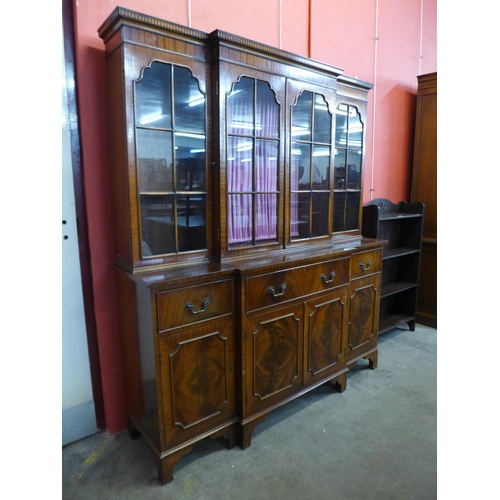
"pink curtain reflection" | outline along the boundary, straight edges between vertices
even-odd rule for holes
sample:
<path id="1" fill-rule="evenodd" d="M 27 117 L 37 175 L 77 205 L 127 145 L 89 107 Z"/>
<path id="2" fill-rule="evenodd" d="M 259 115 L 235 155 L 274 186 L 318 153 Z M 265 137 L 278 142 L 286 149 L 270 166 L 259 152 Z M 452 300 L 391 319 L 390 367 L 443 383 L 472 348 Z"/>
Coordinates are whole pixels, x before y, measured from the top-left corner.
<path id="1" fill-rule="evenodd" d="M 255 240 L 277 239 L 277 208 L 278 198 L 276 194 L 264 194 L 268 192 L 275 193 L 278 188 L 278 170 L 279 140 L 269 140 L 269 138 L 279 137 L 279 107 L 268 84 L 264 82 L 257 82 L 257 91 L 255 121 L 253 112 L 254 96 L 254 81 L 244 77 L 235 86 L 234 94 L 229 97 L 227 109 L 228 144 L 227 153 L 228 209 L 228 236 L 230 244 L 252 242 L 252 229 L 255 225 Z M 255 222 L 253 218 L 252 193 L 255 193 Z M 239 137 L 230 136 L 236 133 Z M 239 90 L 240 84 L 243 90 Z"/>

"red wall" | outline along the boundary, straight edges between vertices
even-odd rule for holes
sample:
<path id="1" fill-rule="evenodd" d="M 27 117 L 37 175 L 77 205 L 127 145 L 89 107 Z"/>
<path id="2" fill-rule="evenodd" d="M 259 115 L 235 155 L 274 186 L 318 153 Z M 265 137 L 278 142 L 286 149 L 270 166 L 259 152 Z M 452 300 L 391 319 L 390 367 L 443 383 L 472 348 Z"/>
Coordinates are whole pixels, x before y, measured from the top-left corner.
<path id="1" fill-rule="evenodd" d="M 113 264 L 114 256 L 111 217 L 111 189 L 108 167 L 104 45 L 96 33 L 99 27 L 117 5 L 207 32 L 219 29 L 343 68 L 346 74 L 376 84 L 369 97 L 364 193 L 364 202 L 381 197 L 396 201 L 409 199 L 413 148 L 414 115 L 418 74 L 437 71 L 437 0 L 274 0 L 210 0 L 178 0 L 172 3 L 161 0 L 128 0 L 114 1 L 79 0 L 74 6 L 77 79 L 84 175 L 97 326 L 106 424 L 108 432 L 113 434 L 126 428 L 124 397 L 123 370 L 118 325 L 118 308 Z"/>

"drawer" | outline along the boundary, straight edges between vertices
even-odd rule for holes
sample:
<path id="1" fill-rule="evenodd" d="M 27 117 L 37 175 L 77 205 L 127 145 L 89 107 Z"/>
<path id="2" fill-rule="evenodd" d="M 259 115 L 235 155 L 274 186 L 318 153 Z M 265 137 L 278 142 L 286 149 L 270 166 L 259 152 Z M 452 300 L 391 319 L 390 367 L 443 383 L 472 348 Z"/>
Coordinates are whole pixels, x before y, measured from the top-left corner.
<path id="1" fill-rule="evenodd" d="M 374 249 L 376 250 L 367 251 L 351 255 L 351 279 L 354 279 L 378 272 L 381 270 L 382 249 Z"/>
<path id="2" fill-rule="evenodd" d="M 321 263 L 298 267 L 291 269 L 264 274 L 246 279 L 246 310 L 250 311 L 261 308 L 271 306 L 330 289 L 348 283 L 349 259 L 345 258 Z"/>
<path id="3" fill-rule="evenodd" d="M 234 301 L 233 284 L 232 280 L 222 281 L 198 285 L 157 293 L 157 306 L 158 328 L 160 332 L 170 329 L 232 313 L 234 309 L 233 305 Z"/>

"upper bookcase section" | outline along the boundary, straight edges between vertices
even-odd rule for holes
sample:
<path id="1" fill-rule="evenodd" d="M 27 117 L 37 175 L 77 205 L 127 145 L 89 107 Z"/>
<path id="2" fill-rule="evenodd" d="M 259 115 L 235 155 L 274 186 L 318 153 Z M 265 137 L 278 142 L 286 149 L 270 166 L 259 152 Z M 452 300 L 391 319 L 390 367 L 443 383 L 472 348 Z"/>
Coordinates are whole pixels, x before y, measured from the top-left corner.
<path id="1" fill-rule="evenodd" d="M 134 273 L 188 262 L 218 260 L 327 244 L 333 240 L 361 236 L 361 213 L 367 94 L 373 85 L 345 76 L 340 68 L 217 30 L 210 34 L 117 7 L 98 31 L 106 46 L 107 92 L 110 132 L 110 159 L 113 178 L 117 264 Z"/>

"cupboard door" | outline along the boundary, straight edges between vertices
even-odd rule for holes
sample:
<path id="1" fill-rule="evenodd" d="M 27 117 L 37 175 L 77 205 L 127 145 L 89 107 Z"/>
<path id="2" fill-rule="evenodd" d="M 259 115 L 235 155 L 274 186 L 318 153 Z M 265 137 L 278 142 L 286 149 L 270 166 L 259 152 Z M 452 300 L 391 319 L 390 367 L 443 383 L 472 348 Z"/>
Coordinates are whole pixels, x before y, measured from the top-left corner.
<path id="1" fill-rule="evenodd" d="M 233 321 L 224 321 L 205 327 L 189 330 L 184 333 L 159 339 L 163 421 L 163 443 L 168 448 L 180 444 L 230 420 L 235 416 L 235 373 L 234 326 Z"/>
<path id="2" fill-rule="evenodd" d="M 302 352 L 303 304 L 275 310 L 269 313 L 249 316 L 245 319 L 243 332 L 244 338 L 244 392 L 243 409 L 244 417 L 278 403 L 297 392 L 302 387 Z"/>
<path id="3" fill-rule="evenodd" d="M 380 293 L 380 274 L 375 274 L 370 276 L 352 281 L 349 302 L 349 327 L 347 353 L 347 361 L 351 362 L 377 347 L 379 311 Z"/>
<path id="4" fill-rule="evenodd" d="M 145 259 L 188 252 L 206 250 L 208 245 L 207 234 L 208 193 L 206 151 L 207 143 L 206 96 L 200 89 L 200 83 L 189 68 L 154 60 L 141 73 L 141 77 L 135 83 L 135 119 L 139 216 L 141 243 L 141 258 Z"/>
<path id="5" fill-rule="evenodd" d="M 290 167 L 289 179 L 290 193 L 290 202 L 287 229 L 288 241 L 305 241 L 315 238 L 332 236 L 332 227 L 331 208 L 333 203 L 332 176 L 331 166 L 334 153 L 333 144 L 333 127 L 335 112 L 335 93 L 333 89 L 288 80 L 287 85 L 287 109 L 290 115 L 289 143 L 288 159 L 287 163 Z"/>
<path id="6" fill-rule="evenodd" d="M 346 367 L 347 317 L 347 287 L 343 287 L 336 292 L 315 300 L 307 302 L 305 306 L 305 316 L 304 325 L 305 329 L 304 350 L 304 385 L 306 386 L 332 377 Z"/>
<path id="7" fill-rule="evenodd" d="M 283 246 L 283 212 L 284 198 L 283 194 L 284 176 L 284 101 L 285 89 L 284 78 L 258 71 L 227 65 L 220 78 L 220 92 L 219 101 L 221 125 L 220 135 L 221 181 L 220 193 L 215 193 L 220 199 L 220 253 L 233 255 L 249 253 Z"/>

